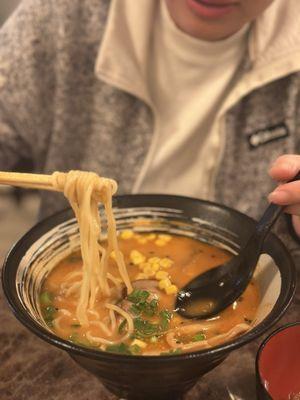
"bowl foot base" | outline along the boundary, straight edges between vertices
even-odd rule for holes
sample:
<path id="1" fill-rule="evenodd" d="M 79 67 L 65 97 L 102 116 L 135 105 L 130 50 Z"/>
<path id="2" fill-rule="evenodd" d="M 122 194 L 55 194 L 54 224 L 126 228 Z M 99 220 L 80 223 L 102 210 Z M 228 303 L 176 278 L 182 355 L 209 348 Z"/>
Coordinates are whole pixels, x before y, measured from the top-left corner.
<path id="1" fill-rule="evenodd" d="M 183 400 L 184 398 L 184 394 L 182 393 L 167 393 L 158 395 L 155 393 L 150 393 L 146 394 L 144 393 L 139 395 L 135 394 L 123 396 L 118 395 L 118 399 L 121 400 L 154 400 L 152 399 L 159 400 Z M 107 387 L 108 390 L 112 393 L 117 394 L 114 391 Z"/>

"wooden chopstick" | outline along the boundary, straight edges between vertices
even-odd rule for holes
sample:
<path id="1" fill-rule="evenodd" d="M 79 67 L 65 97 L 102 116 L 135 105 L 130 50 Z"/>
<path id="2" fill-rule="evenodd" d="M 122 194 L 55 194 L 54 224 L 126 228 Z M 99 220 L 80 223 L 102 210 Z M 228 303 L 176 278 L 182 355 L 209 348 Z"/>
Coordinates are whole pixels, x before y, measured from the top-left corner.
<path id="1" fill-rule="evenodd" d="M 67 173 L 61 173 L 59 177 L 59 188 L 53 186 L 53 176 L 44 174 L 21 173 L 13 172 L 4 172 L 0 171 L 0 185 L 7 185 L 21 187 L 25 188 L 46 190 L 55 191 L 63 191 L 65 180 Z M 113 190 L 113 194 L 116 192 L 117 186 L 116 182 L 113 180 L 108 178 L 104 178 L 112 184 Z"/>
<path id="2" fill-rule="evenodd" d="M 0 184 L 27 188 L 38 189 L 57 191 L 58 190 L 52 184 L 52 175 L 34 174 L 28 173 L 6 172 L 0 172 Z"/>

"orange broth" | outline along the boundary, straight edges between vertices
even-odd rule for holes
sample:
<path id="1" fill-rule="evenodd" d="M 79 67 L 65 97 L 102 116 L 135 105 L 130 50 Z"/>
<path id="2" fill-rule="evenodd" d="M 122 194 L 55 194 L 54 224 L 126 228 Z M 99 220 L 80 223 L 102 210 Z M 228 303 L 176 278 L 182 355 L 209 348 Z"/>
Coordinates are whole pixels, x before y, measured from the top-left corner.
<path id="1" fill-rule="evenodd" d="M 88 331 L 95 336 L 99 335 L 109 340 L 119 340 L 121 335 L 118 330 L 110 337 L 99 331 L 99 326 L 92 325 L 88 327 L 80 326 L 76 318 L 76 306 L 78 298 L 78 292 L 66 296 L 66 288 L 64 284 L 67 275 L 75 271 L 81 271 L 83 264 L 79 253 L 71 255 L 62 261 L 53 269 L 44 282 L 41 293 L 41 307 L 45 320 L 57 335 L 81 345 L 94 347 L 98 349 L 124 353 L 152 355 L 168 352 L 172 354 L 180 352 L 180 347 L 175 352 L 166 339 L 166 333 L 186 324 L 190 324 L 194 321 L 184 319 L 173 310 L 177 292 L 168 294 L 165 288 L 157 288 L 159 298 L 155 315 L 148 316 L 136 314 L 131 310 L 132 318 L 141 318 L 156 326 L 165 323 L 164 329 L 159 332 L 149 336 L 134 335 L 123 344 L 113 347 L 90 342 L 86 336 Z M 227 251 L 191 238 L 173 235 L 147 234 L 138 234 L 126 230 L 127 234 L 119 235 L 119 247 L 123 254 L 131 281 L 149 279 L 163 286 L 157 276 L 158 271 L 165 271 L 172 286 L 179 290 L 189 281 L 206 270 L 223 263 L 231 257 Z M 224 334 L 238 324 L 248 324 L 249 328 L 255 316 L 259 302 L 259 294 L 257 284 L 252 280 L 249 286 L 239 300 L 215 317 L 209 320 L 202 322 L 204 327 L 195 334 L 186 336 L 178 334 L 177 343 L 195 342 L 199 340 L 207 340 L 217 335 Z M 89 316 L 89 320 L 104 321 L 109 311 L 103 307 L 103 299 L 97 298 L 94 309 L 99 315 L 92 312 Z M 115 276 L 120 277 L 112 254 L 109 260 L 109 272 Z M 163 321 L 159 313 L 165 310 L 172 312 L 169 316 L 167 323 Z M 140 260 L 134 256 L 136 252 L 142 256 Z M 115 299 L 117 303 L 122 305 L 121 299 Z M 117 318 L 118 326 L 123 319 Z M 156 272 L 149 270 L 149 264 L 153 268 Z M 73 282 L 78 281 L 78 277 L 74 277 Z M 52 320 L 56 321 L 59 316 L 58 324 Z"/>

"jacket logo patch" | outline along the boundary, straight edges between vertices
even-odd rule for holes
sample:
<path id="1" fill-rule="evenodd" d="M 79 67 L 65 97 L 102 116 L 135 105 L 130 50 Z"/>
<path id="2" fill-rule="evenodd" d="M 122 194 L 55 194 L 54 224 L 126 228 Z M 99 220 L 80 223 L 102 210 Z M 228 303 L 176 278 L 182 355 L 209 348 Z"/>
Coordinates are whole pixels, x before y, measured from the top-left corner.
<path id="1" fill-rule="evenodd" d="M 254 149 L 262 145 L 264 145 L 270 142 L 284 138 L 288 137 L 289 136 L 289 132 L 288 128 L 285 123 L 282 123 L 277 125 L 268 127 L 269 128 L 259 130 L 255 132 L 248 136 L 248 140 L 250 147 L 250 148 Z"/>

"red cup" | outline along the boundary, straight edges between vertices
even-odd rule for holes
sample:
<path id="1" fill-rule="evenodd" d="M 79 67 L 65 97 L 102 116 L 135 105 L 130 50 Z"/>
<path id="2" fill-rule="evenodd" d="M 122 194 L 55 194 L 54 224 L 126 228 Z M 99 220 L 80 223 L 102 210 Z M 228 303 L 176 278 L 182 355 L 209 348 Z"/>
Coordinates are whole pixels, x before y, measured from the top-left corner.
<path id="1" fill-rule="evenodd" d="M 257 394 L 259 400 L 300 400 L 300 322 L 287 325 L 280 328 L 267 337 L 260 347 L 257 355 L 256 362 Z"/>

